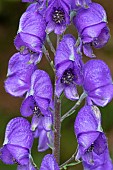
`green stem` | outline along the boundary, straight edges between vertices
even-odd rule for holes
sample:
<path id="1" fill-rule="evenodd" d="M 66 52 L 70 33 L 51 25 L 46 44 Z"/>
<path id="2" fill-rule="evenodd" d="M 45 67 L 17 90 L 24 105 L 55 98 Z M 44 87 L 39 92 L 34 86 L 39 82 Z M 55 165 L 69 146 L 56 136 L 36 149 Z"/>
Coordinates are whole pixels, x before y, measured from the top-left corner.
<path id="1" fill-rule="evenodd" d="M 46 38 L 47 42 L 50 47 L 50 48 L 54 55 L 55 55 L 55 49 L 50 39 L 48 34 L 47 33 Z"/>
<path id="2" fill-rule="evenodd" d="M 66 113 L 61 117 L 61 122 L 66 118 L 73 114 L 78 106 L 80 105 L 83 100 L 87 95 L 85 92 L 83 93 L 82 94 L 79 99 L 73 107 Z"/>
<path id="3" fill-rule="evenodd" d="M 48 51 L 44 45 L 43 47 L 43 52 L 46 58 L 53 70 L 54 72 L 55 70 L 54 69 L 54 65 L 52 60 L 51 59 Z"/>
<path id="4" fill-rule="evenodd" d="M 78 150 L 78 146 L 74 154 L 65 162 L 62 165 L 60 165 L 60 169 L 67 169 L 67 167 L 76 165 L 82 162 L 78 160 L 75 160 L 75 156 L 76 156 Z M 75 162 L 72 162 L 73 160 L 75 160 Z M 72 163 L 71 163 L 72 162 Z"/>

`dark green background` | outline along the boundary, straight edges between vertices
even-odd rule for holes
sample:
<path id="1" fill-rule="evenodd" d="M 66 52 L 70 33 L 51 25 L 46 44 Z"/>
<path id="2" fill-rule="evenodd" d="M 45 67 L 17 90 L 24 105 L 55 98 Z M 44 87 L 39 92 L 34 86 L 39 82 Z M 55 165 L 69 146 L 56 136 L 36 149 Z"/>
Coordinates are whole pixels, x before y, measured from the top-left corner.
<path id="1" fill-rule="evenodd" d="M 5 128 L 9 120 L 15 117 L 20 116 L 19 108 L 21 104 L 22 100 L 21 98 L 16 98 L 11 96 L 5 92 L 4 87 L 4 81 L 6 78 L 7 69 L 8 61 L 12 55 L 16 52 L 17 52 L 13 44 L 13 40 L 17 32 L 19 19 L 22 14 L 25 10 L 26 8 L 26 4 L 21 2 L 22 1 L 14 0 L 0 0 L 0 146 L 1 148 L 4 138 L 4 136 Z M 74 134 L 73 127 L 74 122 L 77 112 L 69 118 L 64 121 L 62 125 L 61 142 L 61 163 L 62 163 L 68 159 L 74 152 L 76 148 L 76 139 Z M 108 17 L 108 21 L 111 33 L 111 38 L 107 45 L 103 48 L 98 50 L 95 50 L 95 53 L 99 59 L 103 59 L 109 66 L 113 76 L 113 7 L 113 1 L 109 0 L 98 0 L 94 1 L 97 2 L 101 4 L 106 9 Z M 102 125 L 105 132 L 108 138 L 110 153 L 113 160 L 113 101 L 106 106 L 107 107 L 101 108 L 100 107 L 102 114 Z M 37 140 L 36 138 L 33 148 L 32 153 L 34 160 L 38 166 L 39 166 L 44 155 L 45 154 L 50 152 L 50 150 L 44 153 L 38 153 L 36 147 L 37 149 Z M 51 74 L 52 81 L 54 81 L 54 79 L 52 71 L 47 62 L 44 56 L 39 66 L 39 68 L 44 69 Z M 74 103 L 64 98 L 62 101 L 62 114 L 66 112 Z M 3 164 L 0 160 L 0 170 L 14 170 L 16 169 L 16 165 L 12 166 Z M 75 28 L 71 25 L 67 31 L 65 32 L 70 33 L 71 33 L 77 37 L 77 34 Z M 77 166 L 69 168 L 71 170 L 80 170 L 82 169 L 82 165 L 77 165 Z M 55 41 L 56 35 L 55 37 L 52 32 L 51 37 L 51 39 L 55 46 L 56 43 Z M 89 58 L 84 57 L 84 61 L 85 61 Z M 51 52 L 51 57 L 53 57 L 53 55 Z M 78 110 L 80 109 L 79 107 Z"/>

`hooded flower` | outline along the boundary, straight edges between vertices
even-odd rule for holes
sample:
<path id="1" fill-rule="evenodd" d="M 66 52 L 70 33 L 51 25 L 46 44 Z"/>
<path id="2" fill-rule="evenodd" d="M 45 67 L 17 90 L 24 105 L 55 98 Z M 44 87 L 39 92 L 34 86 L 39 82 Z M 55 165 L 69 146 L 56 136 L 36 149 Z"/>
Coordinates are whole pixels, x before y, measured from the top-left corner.
<path id="1" fill-rule="evenodd" d="M 9 61 L 8 67 L 7 78 L 5 82 L 5 90 L 10 94 L 17 97 L 18 96 L 22 96 L 27 92 L 30 87 L 31 76 L 34 71 L 36 70 L 36 66 L 35 64 L 30 62 L 31 61 L 31 57 L 30 53 L 29 53 L 25 55 L 23 55 L 19 53 L 15 53 L 11 58 Z"/>
<path id="2" fill-rule="evenodd" d="M 24 169 L 22 170 L 26 170 L 26 166 L 27 168 L 29 165 L 29 169 L 33 167 L 31 163 L 30 162 L 30 156 L 31 158 L 30 152 L 33 142 L 33 134 L 31 130 L 30 129 L 30 124 L 26 119 L 21 117 L 19 117 L 12 119 L 7 125 L 5 134 L 5 138 L 2 149 L 1 147 L 0 150 L 0 158 L 4 163 L 8 164 L 12 164 L 16 163 Z"/>
<path id="3" fill-rule="evenodd" d="M 107 26 L 107 18 L 106 13 L 102 6 L 100 4 L 94 3 L 90 3 L 89 6 L 90 7 L 86 9 L 82 8 L 79 10 L 78 11 L 73 21 L 75 26 L 77 29 L 79 36 L 79 48 L 80 52 L 82 47 L 83 49 L 83 51 L 86 56 L 90 57 L 94 57 L 94 56 L 91 45 L 92 46 L 94 46 L 96 48 L 102 48 L 108 41 L 110 37 L 109 30 L 109 29 Z"/>
<path id="4" fill-rule="evenodd" d="M 20 110 L 21 114 L 26 117 L 29 116 L 33 115 L 31 128 L 34 133 L 34 137 L 39 137 L 38 151 L 42 151 L 41 152 L 47 149 L 48 149 L 49 145 L 53 146 L 52 145 L 52 132 L 51 128 L 52 124 L 52 116 L 50 110 L 50 103 L 52 100 L 52 86 L 51 81 L 48 74 L 45 71 L 41 70 L 36 70 L 33 74 L 31 78 L 31 86 L 28 92 L 27 93 L 26 97 L 22 103 Z"/>
<path id="5" fill-rule="evenodd" d="M 103 106 L 107 105 L 112 99 L 113 97 L 113 86 L 111 74 L 109 69 L 107 65 L 101 60 L 98 60 L 94 59 L 89 61 L 84 65 L 84 80 L 83 87 L 88 96 L 87 99 L 87 100 L 90 105 L 91 101 L 93 101 L 96 105 Z"/>
<path id="6" fill-rule="evenodd" d="M 40 170 L 60 170 L 60 168 L 59 168 L 57 163 L 53 155 L 51 154 L 47 154 L 43 159 L 41 165 Z"/>
<path id="7" fill-rule="evenodd" d="M 41 70 L 37 70 L 32 74 L 31 78 L 30 87 L 26 95 L 26 97 L 21 106 L 21 114 L 24 116 L 29 116 L 33 114 L 35 112 L 39 113 L 37 112 L 40 110 L 41 112 L 46 114 L 46 112 L 48 109 L 50 103 L 52 99 L 52 86 L 51 81 L 49 76 L 45 71 Z"/>
<path id="8" fill-rule="evenodd" d="M 74 37 L 71 35 L 65 35 L 62 40 L 59 44 L 59 45 L 56 51 L 55 60 L 55 65 L 57 77 L 56 88 L 56 93 L 59 98 L 61 94 L 64 91 L 66 97 L 71 100 L 75 100 L 78 99 L 78 95 L 76 87 L 76 85 L 81 85 L 83 81 L 82 66 L 83 65 L 82 63 L 81 56 L 78 54 L 77 53 L 74 44 L 75 46 L 76 41 Z"/>
<path id="9" fill-rule="evenodd" d="M 45 13 L 45 17 L 47 25 L 46 32 L 49 33 L 53 31 L 54 29 L 55 34 L 61 34 L 65 31 L 67 24 L 68 26 L 70 22 L 70 18 L 69 14 L 70 10 L 70 6 L 63 0 L 54 0 L 52 1 L 50 0 L 49 3 L 48 7 Z"/>
<path id="10" fill-rule="evenodd" d="M 29 50 L 40 55 L 42 55 L 42 46 L 44 42 L 46 34 L 45 32 L 46 26 L 45 20 L 44 19 L 41 14 L 40 15 L 37 11 L 31 10 L 27 10 L 22 16 L 20 20 L 19 27 L 16 38 L 15 37 L 14 43 L 17 49 L 20 50 L 22 49 L 23 52 Z"/>
<path id="11" fill-rule="evenodd" d="M 107 140 L 104 133 L 103 133 L 101 125 L 101 114 L 99 110 L 95 105 L 91 106 L 85 105 L 79 112 L 77 116 L 75 121 L 74 128 L 78 143 L 78 152 L 76 158 L 77 159 L 82 159 L 84 163 L 84 165 L 86 165 L 90 167 L 96 168 L 107 163 L 106 160 L 107 159 L 110 163 L 110 158 L 108 155 L 108 149 Z M 107 157 L 106 158 L 106 159 L 103 158 Z"/>

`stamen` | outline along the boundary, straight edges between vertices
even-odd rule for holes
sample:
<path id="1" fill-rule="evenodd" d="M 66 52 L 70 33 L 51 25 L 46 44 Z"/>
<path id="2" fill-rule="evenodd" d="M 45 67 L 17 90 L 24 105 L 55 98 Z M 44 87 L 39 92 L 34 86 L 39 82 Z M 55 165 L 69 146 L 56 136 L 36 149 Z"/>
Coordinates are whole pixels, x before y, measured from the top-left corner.
<path id="1" fill-rule="evenodd" d="M 39 106 L 35 106 L 33 110 L 33 113 L 37 115 L 37 117 L 43 116 L 43 115 L 38 107 Z"/>
<path id="2" fill-rule="evenodd" d="M 55 7 L 55 11 L 53 13 L 52 17 L 53 21 L 57 24 L 61 24 L 65 19 L 65 15 L 63 9 L 58 8 L 57 10 Z"/>
<path id="3" fill-rule="evenodd" d="M 92 152 L 94 148 L 94 144 L 92 143 L 90 147 L 87 149 L 87 153 Z"/>
<path id="4" fill-rule="evenodd" d="M 96 47 L 99 43 L 98 40 L 98 38 L 94 38 L 93 43 L 92 41 L 92 45 Z"/>
<path id="5" fill-rule="evenodd" d="M 73 83 L 74 78 L 74 74 L 72 69 L 69 69 L 65 71 L 61 79 L 61 83 L 68 85 L 71 85 L 69 84 Z"/>

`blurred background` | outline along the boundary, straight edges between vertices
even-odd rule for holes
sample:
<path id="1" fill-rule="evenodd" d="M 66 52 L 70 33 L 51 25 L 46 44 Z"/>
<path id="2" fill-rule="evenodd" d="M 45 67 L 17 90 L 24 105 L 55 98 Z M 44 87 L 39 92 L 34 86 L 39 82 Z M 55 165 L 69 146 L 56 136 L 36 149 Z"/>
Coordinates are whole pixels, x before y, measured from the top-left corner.
<path id="1" fill-rule="evenodd" d="M 8 122 L 13 118 L 19 116 L 21 116 L 19 110 L 22 100 L 22 98 L 16 98 L 11 96 L 5 92 L 4 87 L 4 81 L 6 77 L 8 62 L 11 56 L 16 52 L 17 52 L 14 46 L 13 41 L 14 38 L 16 34 L 18 27 L 19 19 L 25 10 L 28 4 L 24 3 L 23 3 L 19 0 L 0 0 L 0 147 L 2 147 L 2 145 L 4 138 L 5 128 Z M 76 112 L 62 123 L 61 136 L 61 163 L 62 163 L 71 157 L 71 156 L 75 151 L 77 146 L 76 139 L 74 133 L 73 126 L 77 111 L 81 108 L 79 107 Z M 108 18 L 108 22 L 111 33 L 111 38 L 107 45 L 103 48 L 98 50 L 94 50 L 96 55 L 98 59 L 101 59 L 105 61 L 109 66 L 111 70 L 113 77 L 113 7 L 113 1 L 109 0 L 95 0 L 95 2 L 97 2 L 101 4 L 105 9 L 107 13 Z M 110 154 L 113 161 L 113 101 L 107 105 L 106 107 L 102 108 L 100 108 L 102 115 L 102 124 L 104 131 L 107 134 L 109 146 Z M 43 153 L 38 153 L 36 147 L 37 149 L 38 140 L 36 139 L 33 146 L 32 153 L 34 160 L 35 163 L 39 166 L 40 166 L 41 160 L 45 154 L 52 152 L 49 150 Z M 46 70 L 51 76 L 52 82 L 54 82 L 54 78 L 53 73 L 44 56 L 43 58 L 40 64 L 39 63 L 39 68 L 42 69 Z M 71 108 L 75 103 L 63 98 L 62 103 L 62 114 L 63 114 Z M 13 166 L 3 164 L 0 160 L 0 170 L 5 170 L 9 169 L 10 170 L 14 170 L 16 169 L 16 165 L 11 165 Z M 66 32 L 67 33 L 72 33 L 77 39 L 77 34 L 75 29 L 74 26 L 70 26 Z M 81 170 L 83 169 L 81 164 L 74 167 L 67 168 L 70 170 L 75 170 L 73 169 Z M 52 33 L 50 37 L 54 45 L 56 44 L 56 36 Z M 53 58 L 53 54 L 50 52 L 51 57 Z M 84 61 L 88 60 L 86 59 L 88 58 L 84 57 Z"/>

